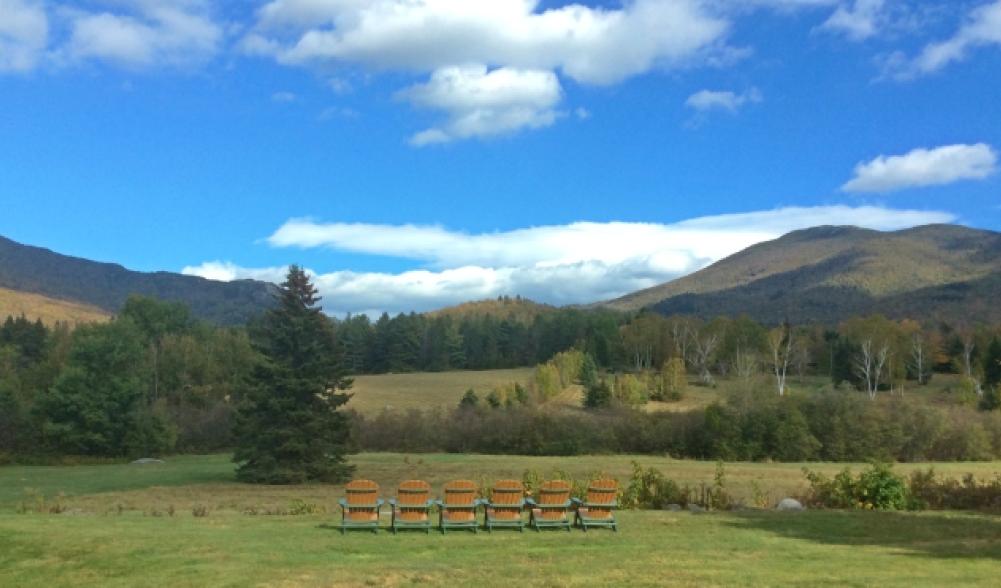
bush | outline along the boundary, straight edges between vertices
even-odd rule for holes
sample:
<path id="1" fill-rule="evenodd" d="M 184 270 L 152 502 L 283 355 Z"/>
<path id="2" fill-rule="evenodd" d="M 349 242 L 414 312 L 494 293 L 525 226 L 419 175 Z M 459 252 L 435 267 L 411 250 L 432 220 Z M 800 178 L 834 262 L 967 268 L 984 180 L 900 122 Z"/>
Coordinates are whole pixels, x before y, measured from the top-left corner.
<path id="1" fill-rule="evenodd" d="M 909 506 L 909 496 L 907 486 L 903 478 L 893 473 L 889 464 L 875 463 L 856 477 L 846 468 L 832 479 L 804 468 L 804 473 L 810 484 L 810 490 L 804 502 L 810 506 L 826 508 L 880 510 L 903 510 Z"/>
<path id="2" fill-rule="evenodd" d="M 930 468 L 925 471 L 914 471 L 908 481 L 911 502 L 910 507 L 916 509 L 1001 509 L 1001 474 L 991 481 L 978 482 L 972 474 L 967 474 L 961 481 L 951 478 L 941 478 Z"/>

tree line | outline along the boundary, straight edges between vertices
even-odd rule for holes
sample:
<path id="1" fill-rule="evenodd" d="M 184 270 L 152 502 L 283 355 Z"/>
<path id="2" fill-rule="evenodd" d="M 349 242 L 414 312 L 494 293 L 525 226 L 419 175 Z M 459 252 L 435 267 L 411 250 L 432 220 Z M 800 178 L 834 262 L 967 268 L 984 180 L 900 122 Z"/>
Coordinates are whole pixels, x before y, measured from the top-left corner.
<path id="1" fill-rule="evenodd" d="M 326 398 L 320 406 L 333 412 L 346 402 L 351 374 L 539 365 L 532 380 L 467 398 L 466 408 L 533 411 L 528 420 L 548 429 L 526 434 L 528 439 L 546 438 L 562 428 L 546 419 L 602 419 L 607 409 L 639 422 L 662 418 L 649 426 L 712 431 L 711 423 L 722 422 L 743 431 L 769 420 L 729 400 L 699 417 L 648 417 L 626 408 L 651 400 L 678 399 L 689 381 L 713 387 L 720 378 L 747 383 L 742 388 L 780 399 L 788 397 L 791 382 L 808 376 L 829 378 L 839 391 L 860 390 L 862 398 L 898 397 L 906 387 L 920 387 L 942 372 L 962 375 L 959 392 L 984 411 L 996 411 L 1001 380 L 1001 330 L 996 326 L 967 326 L 894 321 L 878 316 L 852 318 L 839 325 L 763 325 L 745 317 L 700 320 L 689 317 L 568 308 L 547 310 L 532 318 L 401 314 L 372 321 L 362 315 L 334 321 L 321 313 L 312 286 L 299 275 L 283 286 L 280 297 L 298 293 L 246 327 L 217 327 L 195 320 L 184 305 L 132 296 L 113 321 L 74 328 L 9 316 L 0 327 L 0 457 L 43 453 L 63 455 L 116 456 L 220 450 L 254 445 L 254 434 L 286 418 L 303 418 L 315 398 Z M 676 441 L 650 444 L 648 450 L 672 450 L 690 456 L 789 457 L 776 449 L 761 454 L 745 448 L 763 446 L 743 438 L 733 451 Z M 593 410 L 585 416 L 533 416 L 570 383 L 586 388 L 585 405 Z M 941 410 L 938 432 L 955 430 L 951 423 L 970 418 L 992 440 L 997 423 Z M 373 419 L 353 416 L 352 440 L 361 448 L 382 448 L 364 428 Z M 603 450 L 642 450 L 637 441 L 605 443 L 579 441 L 578 446 Z M 501 440 L 476 444 L 475 451 L 542 450 Z M 841 454 L 819 449 L 800 457 L 830 459 L 866 457 L 857 451 Z M 819 426 L 809 426 L 810 435 L 825 448 L 841 443 L 826 440 Z M 988 450 L 952 452 L 966 456 L 995 453 L 994 441 L 978 444 Z M 289 448 L 307 443 L 285 428 Z M 576 430 L 591 430 L 599 440 L 604 435 L 585 424 Z M 449 450 L 451 443 L 435 442 L 428 445 Z M 810 423 L 805 407 L 794 405 Z M 341 448 L 347 437 L 330 443 Z"/>

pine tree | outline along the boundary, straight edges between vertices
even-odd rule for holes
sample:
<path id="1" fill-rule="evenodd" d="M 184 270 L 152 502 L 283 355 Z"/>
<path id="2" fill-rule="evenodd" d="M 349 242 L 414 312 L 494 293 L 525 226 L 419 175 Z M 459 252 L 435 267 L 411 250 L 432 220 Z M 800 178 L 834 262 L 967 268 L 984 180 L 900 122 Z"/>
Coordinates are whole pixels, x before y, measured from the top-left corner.
<path id="1" fill-rule="evenodd" d="M 252 334 L 252 342 L 262 357 L 253 371 L 245 401 L 239 408 L 235 430 L 237 443 L 234 461 L 240 464 L 237 473 L 239 480 L 256 483 L 289 484 L 311 481 L 338 482 L 348 479 L 354 468 L 345 462 L 349 430 L 347 418 L 338 410 L 351 396 L 340 391 L 350 388 L 351 380 L 346 378 L 331 322 L 321 311 L 317 291 L 301 268 L 293 265 L 279 291 L 276 308 L 270 310 Z"/>

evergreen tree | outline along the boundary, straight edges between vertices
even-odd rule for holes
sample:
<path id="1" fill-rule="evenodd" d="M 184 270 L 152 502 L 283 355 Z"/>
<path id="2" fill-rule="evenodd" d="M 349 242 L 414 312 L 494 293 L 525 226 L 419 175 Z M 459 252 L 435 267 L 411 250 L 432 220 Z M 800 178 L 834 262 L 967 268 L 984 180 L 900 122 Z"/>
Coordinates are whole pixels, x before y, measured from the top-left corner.
<path id="1" fill-rule="evenodd" d="M 613 395 L 611 388 L 605 380 L 601 380 L 587 387 L 585 392 L 584 407 L 592 409 L 605 408 L 611 405 Z"/>
<path id="2" fill-rule="evenodd" d="M 984 392 L 982 397 L 979 402 L 979 408 L 986 411 L 1001 409 L 1001 338 L 994 337 L 987 349 L 984 359 Z"/>
<path id="3" fill-rule="evenodd" d="M 311 481 L 338 482 L 348 479 L 354 468 L 345 462 L 350 423 L 338 409 L 351 397 L 341 391 L 350 387 L 351 380 L 345 377 L 331 322 L 321 311 L 317 291 L 301 267 L 292 265 L 279 291 L 275 308 L 269 311 L 252 335 L 252 342 L 263 358 L 254 368 L 246 397 L 238 412 L 235 432 L 238 444 L 233 460 L 240 464 L 237 473 L 239 480 L 256 483 L 289 484 Z"/>

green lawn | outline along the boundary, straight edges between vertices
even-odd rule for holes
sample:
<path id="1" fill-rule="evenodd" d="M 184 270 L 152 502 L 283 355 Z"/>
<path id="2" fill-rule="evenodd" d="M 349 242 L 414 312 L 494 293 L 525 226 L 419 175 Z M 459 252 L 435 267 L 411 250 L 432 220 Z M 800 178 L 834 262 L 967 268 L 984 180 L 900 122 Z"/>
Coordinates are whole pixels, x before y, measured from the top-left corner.
<path id="1" fill-rule="evenodd" d="M 1001 571 L 1001 516 L 987 514 L 937 513 L 812 512 L 789 514 L 754 510 L 696 515 L 685 512 L 634 511 L 620 513 L 621 532 L 506 532 L 438 535 L 340 534 L 330 527 L 341 488 L 332 486 L 254 487 L 235 483 L 227 455 L 175 457 L 162 466 L 0 467 L 0 586 L 269 585 L 275 586 L 451 584 L 526 585 L 778 585 L 996 585 Z M 446 478 L 519 476 L 527 467 L 544 473 L 557 467 L 579 474 L 600 469 L 624 477 L 629 469 L 630 456 L 551 458 L 500 456 L 364 454 L 353 457 L 359 475 L 376 479 L 389 491 L 397 481 L 413 476 L 424 477 L 438 487 Z M 734 493 L 747 493 L 752 480 L 765 485 L 779 498 L 800 483 L 797 464 L 726 464 Z M 640 462 L 660 468 L 678 481 L 710 481 L 715 464 L 642 456 Z M 59 501 L 62 514 L 17 514 L 18 505 L 26 501 L 25 487 Z M 288 505 L 294 498 L 315 504 L 327 512 L 303 516 L 250 515 L 245 512 Z M 973 464 L 937 464 L 937 470 L 954 475 L 972 471 L 982 476 L 1001 471 L 1001 462 Z M 194 517 L 192 506 L 207 506 L 208 516 Z M 813 464 L 816 469 L 835 471 L 839 464 Z"/>

